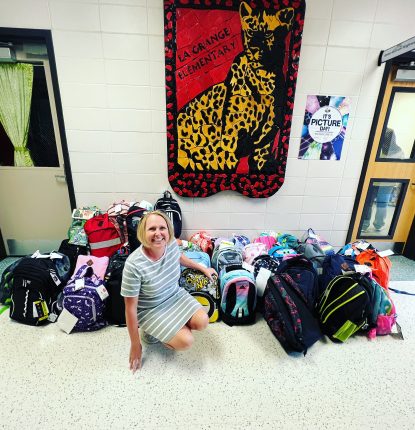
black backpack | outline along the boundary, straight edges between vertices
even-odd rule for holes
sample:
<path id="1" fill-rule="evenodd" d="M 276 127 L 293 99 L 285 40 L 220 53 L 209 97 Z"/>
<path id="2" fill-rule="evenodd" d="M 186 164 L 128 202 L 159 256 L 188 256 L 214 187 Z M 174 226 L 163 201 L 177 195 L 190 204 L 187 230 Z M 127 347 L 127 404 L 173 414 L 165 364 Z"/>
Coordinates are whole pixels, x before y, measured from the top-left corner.
<path id="1" fill-rule="evenodd" d="M 61 242 L 58 252 L 64 254 L 69 258 L 70 264 L 70 270 L 71 274 L 73 273 L 75 268 L 77 259 L 79 255 L 89 255 L 89 246 L 75 245 L 69 243 L 69 239 L 66 239 Z"/>
<path id="2" fill-rule="evenodd" d="M 140 246 L 140 242 L 137 237 L 137 231 L 138 225 L 141 219 L 147 211 L 147 209 L 141 207 L 135 204 L 129 208 L 125 220 L 127 229 L 129 249 L 130 253 L 132 252 Z"/>
<path id="3" fill-rule="evenodd" d="M 40 258 L 24 257 L 15 268 L 12 273 L 12 285 L 10 309 L 10 318 L 24 324 L 36 326 L 46 324 L 53 304 L 65 285 L 70 275 L 70 263 L 67 256 L 60 254 L 62 258 Z"/>
<path id="4" fill-rule="evenodd" d="M 314 315 L 311 305 L 299 287 L 287 273 L 282 273 L 270 277 L 264 294 L 264 317 L 272 332 L 279 341 L 284 349 L 288 353 L 299 352 L 305 355 L 308 349 L 312 345 L 323 336 L 319 326 L 318 320 Z"/>
<path id="5" fill-rule="evenodd" d="M 366 288 L 370 288 L 366 278 L 361 274 L 356 273 L 347 275 L 340 275 L 331 280 L 324 292 L 320 298 L 316 308 L 323 333 L 327 335 L 333 341 L 345 342 L 351 336 L 359 330 L 363 330 L 367 329 L 373 312 L 371 302 L 371 297 L 372 291 Z"/>
<path id="6" fill-rule="evenodd" d="M 165 191 L 163 195 L 155 204 L 154 209 L 156 210 L 160 210 L 164 211 L 173 223 L 175 236 L 176 238 L 180 237 L 182 229 L 182 213 L 178 202 L 174 199 L 169 191 Z"/>
<path id="7" fill-rule="evenodd" d="M 122 326 L 126 326 L 124 297 L 121 296 L 120 291 L 121 291 L 122 275 L 126 259 L 129 256 L 125 254 L 119 254 L 117 253 L 111 257 L 107 269 L 104 280 L 104 284 L 108 292 L 109 296 L 106 301 L 106 306 L 104 314 L 104 318 L 111 324 Z"/>

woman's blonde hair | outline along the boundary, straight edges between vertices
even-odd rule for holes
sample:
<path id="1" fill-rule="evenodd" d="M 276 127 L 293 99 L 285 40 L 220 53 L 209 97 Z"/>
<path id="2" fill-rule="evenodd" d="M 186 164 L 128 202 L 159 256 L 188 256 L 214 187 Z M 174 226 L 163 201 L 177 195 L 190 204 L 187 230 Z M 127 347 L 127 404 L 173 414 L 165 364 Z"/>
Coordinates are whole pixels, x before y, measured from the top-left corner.
<path id="1" fill-rule="evenodd" d="M 152 215 L 156 215 L 161 217 L 166 221 L 169 237 L 168 245 L 175 239 L 174 234 L 174 229 L 171 221 L 164 211 L 156 210 L 154 211 L 150 211 L 146 213 L 140 221 L 138 227 L 137 232 L 137 236 L 138 240 L 142 243 L 144 247 L 148 247 L 151 245 L 147 242 L 145 233 L 146 229 L 148 218 Z"/>

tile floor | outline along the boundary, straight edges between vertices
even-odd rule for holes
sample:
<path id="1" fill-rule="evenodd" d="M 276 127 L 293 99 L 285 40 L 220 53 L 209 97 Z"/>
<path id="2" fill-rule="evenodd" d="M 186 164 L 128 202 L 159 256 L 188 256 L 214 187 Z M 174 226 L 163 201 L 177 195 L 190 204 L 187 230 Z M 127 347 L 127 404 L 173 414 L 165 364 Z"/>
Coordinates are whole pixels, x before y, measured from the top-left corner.
<path id="1" fill-rule="evenodd" d="M 393 294 L 404 336 L 404 341 L 388 336 L 369 341 L 363 335 L 352 338 L 345 344 L 333 344 L 328 339 L 320 341 L 311 348 L 306 356 L 287 356 L 262 319 L 247 327 L 229 327 L 221 323 L 211 324 L 205 332 L 196 334 L 196 341 L 191 351 L 175 353 L 159 345 L 144 346 L 143 369 L 133 376 L 128 369 L 129 338 L 126 328 L 109 327 L 99 332 L 64 334 L 55 323 L 42 327 L 29 327 L 10 321 L 7 311 L 0 316 L 0 334 L 1 392 L 0 429 L 104 429 L 230 429 L 377 429 L 382 428 L 415 429 L 415 376 L 414 367 L 415 345 L 415 297 Z M 395 288 L 415 291 L 415 281 L 391 283 Z"/>

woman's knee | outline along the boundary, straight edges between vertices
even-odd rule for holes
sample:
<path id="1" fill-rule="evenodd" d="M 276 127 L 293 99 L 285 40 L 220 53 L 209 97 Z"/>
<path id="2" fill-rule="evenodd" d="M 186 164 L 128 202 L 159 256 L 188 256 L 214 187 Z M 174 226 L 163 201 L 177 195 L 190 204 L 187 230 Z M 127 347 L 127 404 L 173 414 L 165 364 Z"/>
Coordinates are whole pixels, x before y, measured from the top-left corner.
<path id="1" fill-rule="evenodd" d="M 192 334 L 190 330 L 186 328 L 187 329 L 181 329 L 167 344 L 166 342 L 166 346 L 171 348 L 175 350 L 186 350 L 190 348 L 193 344 L 194 339 Z"/>
<path id="2" fill-rule="evenodd" d="M 204 310 L 200 309 L 192 316 L 192 317 L 187 324 L 190 329 L 200 331 L 206 329 L 209 323 L 209 318 L 207 314 Z"/>

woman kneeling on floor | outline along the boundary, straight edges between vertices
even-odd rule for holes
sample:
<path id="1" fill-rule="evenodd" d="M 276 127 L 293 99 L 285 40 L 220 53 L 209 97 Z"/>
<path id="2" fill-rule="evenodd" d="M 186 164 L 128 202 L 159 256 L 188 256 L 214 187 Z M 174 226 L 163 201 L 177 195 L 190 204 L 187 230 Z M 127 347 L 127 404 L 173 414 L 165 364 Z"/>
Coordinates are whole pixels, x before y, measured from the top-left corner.
<path id="1" fill-rule="evenodd" d="M 204 330 L 208 324 L 208 317 L 199 302 L 195 299 L 185 290 L 179 287 L 180 265 L 199 270 L 210 278 L 216 273 L 214 269 L 204 267 L 181 254 L 174 236 L 174 229 L 168 217 L 162 211 L 153 211 L 147 213 L 140 222 L 137 235 L 142 245 L 129 256 L 125 264 L 121 288 L 121 294 L 125 299 L 126 321 L 131 342 L 129 361 L 130 369 L 134 372 L 141 367 L 142 350 L 141 339 L 147 343 L 163 342 L 166 347 L 176 350 L 184 350 L 190 348 L 193 342 L 192 330 Z"/>

